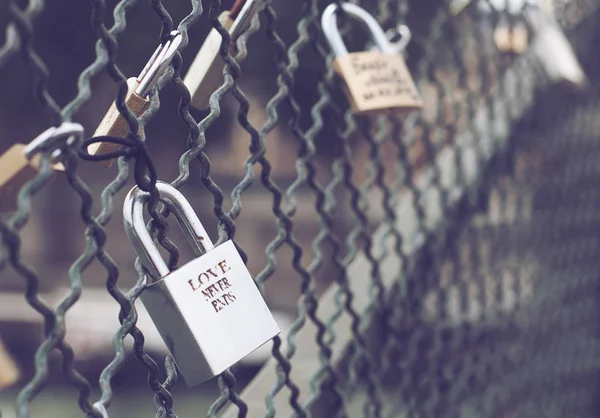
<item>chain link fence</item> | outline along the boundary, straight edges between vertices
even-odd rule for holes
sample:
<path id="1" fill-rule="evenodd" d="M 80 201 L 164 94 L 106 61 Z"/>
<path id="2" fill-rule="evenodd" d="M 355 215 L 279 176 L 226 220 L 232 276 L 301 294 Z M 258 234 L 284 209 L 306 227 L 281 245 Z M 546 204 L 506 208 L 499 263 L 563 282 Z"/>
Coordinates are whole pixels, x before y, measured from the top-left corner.
<path id="1" fill-rule="evenodd" d="M 17 211 L 2 216 L 0 335 L 24 372 L 17 388 L 5 392 L 17 406 L 1 416 L 54 416 L 50 408 L 78 407 L 77 412 L 56 411 L 56 416 L 141 416 L 139 402 L 151 405 L 156 416 L 345 417 L 596 417 L 600 347 L 597 334 L 598 246 L 597 192 L 598 90 L 595 84 L 598 1 L 554 1 L 553 13 L 567 35 L 590 79 L 584 91 L 572 91 L 556 84 L 541 65 L 533 31 L 523 54 L 500 54 L 494 37 L 497 26 L 524 22 L 525 3 L 509 14 L 493 2 L 470 2 L 459 14 L 445 1 L 357 1 L 388 30 L 406 23 L 413 33 L 405 58 L 425 103 L 421 112 L 408 115 L 354 116 L 341 89 L 319 23 L 326 1 L 266 2 L 238 42 L 235 57 L 221 47 L 226 72 L 206 111 L 194 110 L 182 78 L 212 26 L 230 41 L 217 17 L 234 3 L 216 0 L 180 2 L 126 0 L 55 3 L 7 0 L 0 4 L 0 22 L 6 29 L 0 48 L 2 145 L 28 141 L 45 129 L 71 120 L 83 124 L 89 137 L 114 99 L 123 106 L 127 75 L 138 73 L 158 43 L 176 28 L 184 38 L 170 67 L 153 91 L 148 109 L 138 118 L 128 115 L 134 145 L 146 147 L 160 179 L 170 182 L 188 197 L 215 242 L 234 240 L 270 307 L 277 313 L 282 331 L 256 360 L 243 362 L 206 384 L 187 392 L 138 299 L 144 287 L 144 272 L 124 235 L 120 215 L 124 195 L 141 177 L 137 158 L 120 158 L 116 166 L 106 169 L 80 159 L 75 146 L 66 149 L 65 171 L 53 179 L 48 155 L 43 155 L 39 174 L 19 191 Z M 164 212 L 153 209 L 151 225 L 172 269 L 191 257 Z M 343 18 L 341 28 L 351 50 L 363 49 L 366 38 Z M 44 409 L 34 407 L 55 384 L 75 389 L 65 397 L 46 400 Z M 128 386 L 148 383 L 141 397 L 127 404 Z"/>

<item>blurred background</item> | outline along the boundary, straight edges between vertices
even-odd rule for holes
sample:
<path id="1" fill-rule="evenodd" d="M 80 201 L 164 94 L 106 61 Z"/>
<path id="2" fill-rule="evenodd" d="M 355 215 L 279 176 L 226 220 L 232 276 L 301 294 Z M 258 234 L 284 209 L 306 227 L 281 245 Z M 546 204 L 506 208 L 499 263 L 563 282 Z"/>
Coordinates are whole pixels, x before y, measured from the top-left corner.
<path id="1" fill-rule="evenodd" d="M 450 24 L 439 24 L 439 10 L 448 6 L 443 0 L 389 1 L 380 21 L 386 31 L 405 21 L 414 35 L 406 55 L 410 70 L 424 75 L 416 80 L 426 105 L 410 136 L 401 134 L 406 148 L 406 161 L 399 161 L 397 143 L 383 141 L 376 157 L 361 128 L 344 136 L 338 107 L 347 108 L 343 94 L 335 89 L 331 106 L 321 111 L 324 122 L 314 137 L 316 180 L 325 185 L 334 178 L 332 163 L 343 155 L 345 143 L 352 147 L 352 183 L 359 185 L 369 180 L 372 160 L 382 164 L 385 187 L 394 187 L 398 166 L 404 166 L 407 185 L 419 175 L 432 176 L 430 165 L 438 151 L 453 142 L 455 135 L 473 122 L 471 110 L 500 92 L 488 89 L 518 58 L 520 54 L 488 53 L 494 45 L 494 31 L 501 18 L 477 11 L 458 14 Z M 541 256 L 518 257 L 516 246 L 499 247 L 506 240 L 504 226 L 532 218 L 541 183 L 525 181 L 538 175 L 560 167 L 561 151 L 539 156 L 554 131 L 557 143 L 587 125 L 590 138 L 600 138 L 592 116 L 568 130 L 576 108 L 595 115 L 597 54 L 593 53 L 598 35 L 596 25 L 584 22 L 583 8 L 573 7 L 567 16 L 557 5 L 561 17 L 579 24 L 567 34 L 590 82 L 585 94 L 553 85 L 536 94 L 533 108 L 515 129 L 511 141 L 529 145 L 509 148 L 502 165 L 476 195 L 477 209 L 450 215 L 464 220 L 459 224 L 501 226 L 486 230 L 497 260 L 504 256 L 523 274 L 507 281 L 520 283 L 519 296 L 532 298 L 535 275 L 547 274 Z M 85 225 L 80 217 L 81 201 L 63 176 L 58 176 L 33 197 L 31 215 L 21 233 L 21 257 L 40 274 L 39 293 L 52 307 L 67 292 L 69 268 L 84 250 Z M 90 27 L 90 2 L 63 0 L 60 4 L 48 2 L 35 21 L 31 44 L 49 70 L 48 90 L 60 107 L 65 106 L 77 93 L 78 75 L 95 60 L 95 36 Z M 66 315 L 67 339 L 75 353 L 77 370 L 94 384 L 105 366 L 114 357 L 112 338 L 119 327 L 119 307 L 105 290 L 106 272 L 96 260 L 83 274 L 83 296 Z M 25 281 L 7 264 L 0 275 L 0 337 L 22 375 L 16 384 L 0 392 L 0 409 L 3 418 L 12 417 L 17 393 L 34 373 L 34 355 L 42 340 L 42 318 L 24 301 Z M 50 126 L 47 114 L 34 97 L 32 68 L 19 54 L 0 67 L 0 153 L 15 143 L 27 143 Z M 231 191 L 243 179 L 245 162 L 249 155 L 250 135 L 237 121 L 239 104 L 229 93 L 221 102 L 221 116 L 208 128 L 205 152 L 211 160 L 210 175 L 223 192 L 226 211 L 232 206 Z M 179 157 L 188 149 L 188 129 L 177 113 L 180 95 L 170 83 L 160 93 L 160 108 L 145 128 L 147 144 L 161 180 L 171 182 L 179 175 Z M 248 119 L 257 128 L 267 121 L 267 103 L 278 90 L 277 79 L 281 69 L 274 58 L 279 52 L 266 34 L 266 17 L 261 14 L 261 29 L 250 38 L 239 84 L 250 104 Z M 260 170 L 255 168 L 255 183 L 243 194 L 243 209 L 236 221 L 236 240 L 247 254 L 249 271 L 256 277 L 267 265 L 266 249 L 278 233 L 271 194 L 258 181 Z M 120 36 L 116 63 L 126 78 L 138 75 L 158 44 L 161 25 L 149 2 L 137 1 L 127 12 L 127 28 Z M 420 267 L 418 276 L 432 275 L 434 283 L 419 293 L 425 307 L 424 321 L 471 323 L 473 304 L 459 315 L 446 306 L 469 294 L 462 286 L 452 291 L 452 262 L 461 257 L 449 251 L 429 260 L 435 267 Z M 127 361 L 112 380 L 115 397 L 110 411 L 113 416 L 143 417 L 157 414 L 146 380 L 147 370 L 131 353 L 132 338 L 127 337 Z M 293 263 L 294 252 L 286 245 L 276 252 L 276 274 L 266 283 L 265 297 L 285 335 L 296 315 L 302 293 L 302 278 Z M 272 180 L 284 191 L 296 180 L 298 155 L 303 151 L 290 126 L 292 108 L 286 103 L 279 108 L 279 122 L 266 138 Z M 325 61 L 315 47 L 301 50 L 292 93 L 302 111 L 298 125 L 305 134 L 314 123 L 310 110 L 321 97 L 316 87 L 323 76 Z M 60 358 L 55 352 L 50 361 L 50 381 L 31 407 L 32 416 L 59 417 L 81 416 L 75 390 L 67 385 L 60 371 Z M 133 181 L 130 177 L 128 186 L 115 197 L 112 221 L 106 226 L 106 249 L 120 268 L 119 287 L 125 291 L 136 283 L 135 254 L 124 232 L 121 211 L 123 200 Z M 295 193 L 294 236 L 303 250 L 302 266 L 307 267 L 316 255 L 312 244 L 321 230 L 314 191 L 304 183 Z M 91 80 L 92 97 L 73 118 L 91 135 L 113 101 L 117 88 L 104 72 Z M 183 191 L 214 240 L 218 236 L 213 197 L 201 183 L 199 164 L 194 164 Z M 220 393 L 215 380 L 189 390 L 179 383 L 172 389 L 179 416 L 202 415 Z M 278 34 L 288 48 L 298 38 L 298 19 L 307 13 L 302 1 L 272 0 Z M 92 162 L 79 161 L 78 172 L 94 194 L 93 214 L 101 211 L 100 193 L 116 175 L 116 167 L 105 169 Z M 356 225 L 351 203 L 352 191 L 340 187 L 334 194 L 337 207 L 333 231 L 342 242 Z M 182 54 L 184 75 L 211 28 L 206 12 L 188 31 L 189 44 Z M 160 364 L 167 353 L 140 302 L 136 303 L 140 316 L 138 325 L 146 337 L 146 350 Z M 312 277 L 317 297 L 340 275 L 329 246 L 318 250 L 326 261 Z M 240 390 L 255 376 L 270 355 L 267 345 L 242 363 L 236 374 Z M 381 204 L 363 206 L 368 231 L 374 232 L 387 215 Z M 162 2 L 176 24 L 192 10 L 188 2 Z M 175 223 L 168 233 L 181 250 L 181 263 L 193 257 Z M 0 1 L 0 29 L 9 24 L 8 2 L 26 8 L 28 1 Z M 462 237 L 451 246 L 467 253 L 467 261 L 478 241 Z M 367 188 L 365 201 L 380 202 L 386 188 Z M 366 36 L 345 31 L 354 50 L 365 44 Z M 498 303 L 515 316 L 520 299 L 508 303 L 505 294 Z M 460 416 L 514 417 L 508 409 L 497 415 L 462 411 Z M 462 282 L 480 283 L 477 273 L 463 271 Z M 108 0 L 106 25 L 112 24 L 111 13 L 118 1 Z M 379 11 L 377 2 L 359 2 L 374 15 Z M 210 113 L 190 108 L 191 114 L 198 122 Z M 429 41 L 440 26 L 447 33 L 439 41 Z M 452 416 L 432 409 L 422 417 Z M 435 66 L 423 70 L 422 63 L 435 59 Z M 518 12 L 506 20 L 524 21 Z M 222 10 L 227 10 L 234 1 L 222 1 Z M 435 286 L 452 295 L 441 297 Z M 415 373 L 428 367 L 415 363 Z M 586 225 L 597 232 L 598 221 Z M 8 41 L 2 29 L 0 45 Z M 588 160 L 598 150 L 588 149 Z M 565 170 L 557 182 L 570 175 Z"/>

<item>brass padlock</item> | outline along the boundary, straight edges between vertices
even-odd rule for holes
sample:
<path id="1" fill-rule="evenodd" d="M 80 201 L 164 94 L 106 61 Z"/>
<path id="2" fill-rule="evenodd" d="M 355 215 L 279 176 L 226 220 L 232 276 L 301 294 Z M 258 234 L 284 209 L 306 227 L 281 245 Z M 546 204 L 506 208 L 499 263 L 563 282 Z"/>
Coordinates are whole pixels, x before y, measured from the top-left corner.
<path id="1" fill-rule="evenodd" d="M 148 95 L 169 66 L 182 40 L 180 33 L 176 31 L 172 31 L 168 40 L 157 48 L 139 76 L 127 80 L 128 91 L 125 100 L 127 106 L 137 118 L 145 111 L 149 103 Z M 95 137 L 102 136 L 125 137 L 129 129 L 128 123 L 119 112 L 114 101 L 93 135 Z M 122 145 L 109 142 L 97 142 L 88 146 L 88 154 L 93 155 L 99 155 L 114 151 Z M 102 160 L 97 163 L 108 168 L 114 163 L 114 159 Z"/>
<path id="2" fill-rule="evenodd" d="M 184 83 L 192 95 L 191 105 L 201 110 L 208 108 L 210 97 L 224 81 L 223 72 L 225 64 L 220 55 L 220 49 L 223 37 L 214 27 L 209 33 L 206 39 L 191 65 L 184 79 Z M 236 42 L 239 36 L 249 27 L 251 20 L 263 4 L 265 0 L 246 0 L 239 12 L 234 9 L 221 13 L 218 20 L 229 32 L 231 39 L 229 50 L 230 55 L 234 57 L 236 53 Z"/>
<path id="3" fill-rule="evenodd" d="M 17 196 L 21 188 L 38 174 L 41 160 L 39 152 L 50 152 L 53 171 L 64 171 L 64 166 L 60 161 L 61 153 L 60 148 L 66 145 L 71 146 L 74 142 L 83 140 L 84 129 L 79 123 L 65 122 L 59 127 L 53 127 L 46 130 L 27 145 L 21 144 L 15 144 L 0 157 L 0 213 L 17 210 Z"/>
<path id="4" fill-rule="evenodd" d="M 130 191 L 125 200 L 123 213 L 126 232 L 147 273 L 147 284 L 140 297 L 149 314 L 176 363 L 187 385 L 191 387 L 201 383 L 221 373 L 280 333 L 279 328 L 231 239 L 215 248 L 189 203 L 180 192 L 167 183 L 157 182 L 156 186 L 162 203 L 174 214 L 186 237 L 198 257 L 174 271 L 170 271 L 148 231 L 142 213 L 150 195 L 136 187 Z"/>
<path id="5" fill-rule="evenodd" d="M 17 383 L 21 376 L 21 372 L 19 367 L 9 352 L 8 352 L 1 339 L 0 340 L 0 391 L 10 387 Z"/>
<path id="6" fill-rule="evenodd" d="M 494 29 L 494 39 L 497 49 L 504 53 L 511 53 L 519 55 L 524 53 L 528 46 L 529 42 L 529 34 L 527 26 L 522 22 L 518 22 L 514 24 L 501 23 Z"/>
<path id="7" fill-rule="evenodd" d="M 334 63 L 334 68 L 345 82 L 346 91 L 353 109 L 357 114 L 365 114 L 386 111 L 394 111 L 405 112 L 422 108 L 423 103 L 413 80 L 401 54 L 397 54 L 397 49 L 391 44 L 382 28 L 368 12 L 356 5 L 342 2 L 341 6 L 347 15 L 362 21 L 369 29 L 374 43 L 380 51 L 368 51 L 349 53 L 343 41 L 337 25 L 338 4 L 330 4 L 324 11 L 321 20 L 324 35 L 336 57 Z"/>

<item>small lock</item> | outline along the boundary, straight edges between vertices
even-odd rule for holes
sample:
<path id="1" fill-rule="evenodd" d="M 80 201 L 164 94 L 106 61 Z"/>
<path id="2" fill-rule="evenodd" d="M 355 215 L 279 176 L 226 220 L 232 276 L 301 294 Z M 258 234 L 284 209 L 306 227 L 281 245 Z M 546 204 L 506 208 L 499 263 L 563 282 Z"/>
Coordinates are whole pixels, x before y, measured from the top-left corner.
<path id="1" fill-rule="evenodd" d="M 140 190 L 137 186 L 130 191 L 125 200 L 123 213 L 126 232 L 149 276 L 149 282 L 140 297 L 149 314 L 176 363 L 187 385 L 191 387 L 201 383 L 221 373 L 280 333 L 281 332 L 231 239 L 215 248 L 189 203 L 180 192 L 167 183 L 157 182 L 156 186 L 162 203 L 174 214 L 189 243 L 198 257 L 174 271 L 169 270 L 147 229 L 143 213 L 149 194 Z"/>
<path id="2" fill-rule="evenodd" d="M 222 41 L 222 35 L 214 28 L 212 28 L 191 65 L 183 81 L 185 85 L 191 93 L 191 105 L 198 109 L 203 110 L 209 107 L 209 100 L 211 95 L 220 85 L 223 81 L 223 69 L 225 65 L 220 55 L 220 48 Z M 228 11 L 224 11 L 219 17 L 220 23 L 229 31 L 234 22 L 230 17 Z M 230 46 L 230 55 L 234 49 Z"/>
<path id="3" fill-rule="evenodd" d="M 497 49 L 504 53 L 510 53 L 520 55 L 524 53 L 529 44 L 529 34 L 527 26 L 522 22 L 518 22 L 513 25 L 501 24 L 494 29 L 494 39 Z"/>
<path id="4" fill-rule="evenodd" d="M 472 0 L 451 0 L 449 5 L 449 9 L 450 13 L 452 16 L 456 16 L 465 9 L 468 5 L 472 3 Z"/>
<path id="5" fill-rule="evenodd" d="M 556 20 L 543 9 L 530 9 L 526 11 L 525 16 L 534 30 L 534 38 L 531 47 L 535 56 L 551 82 L 558 84 L 563 84 L 574 88 L 580 90 L 584 89 L 589 83 L 588 79 L 569 41 Z"/>
<path id="6" fill-rule="evenodd" d="M 140 117 L 149 105 L 148 95 L 169 66 L 182 40 L 180 33 L 176 31 L 172 31 L 169 39 L 158 47 L 138 77 L 132 77 L 127 80 L 128 91 L 125 100 L 127 106 L 136 117 Z M 123 137 L 127 135 L 129 128 L 127 121 L 119 112 L 114 101 L 95 131 L 94 137 L 102 136 Z M 121 145 L 110 142 L 96 142 L 89 145 L 87 150 L 90 155 L 100 155 L 117 150 Z M 111 167 L 115 159 L 97 161 L 103 167 Z"/>
<path id="7" fill-rule="evenodd" d="M 225 64 L 220 55 L 220 49 L 223 37 L 216 29 L 212 28 L 190 67 L 184 79 L 184 83 L 192 95 L 191 105 L 198 109 L 203 110 L 208 108 L 211 95 L 217 90 L 224 81 L 223 72 Z M 237 38 L 249 27 L 251 20 L 256 14 L 260 7 L 264 4 L 264 0 L 246 0 L 239 11 L 234 10 L 226 11 L 220 14 L 219 21 L 230 34 L 231 40 L 229 51 L 231 57 L 235 55 Z M 236 62 L 241 64 L 241 59 Z"/>
<path id="8" fill-rule="evenodd" d="M 39 152 L 51 152 L 51 168 L 55 171 L 64 171 L 64 166 L 60 161 L 61 153 L 60 148 L 65 145 L 70 145 L 75 141 L 81 141 L 85 130 L 79 123 L 65 122 L 61 126 L 49 128 L 28 144 L 15 144 L 0 157 L 0 213 L 17 210 L 17 196 L 21 188 L 38 174 L 41 160 Z"/>
<path id="9" fill-rule="evenodd" d="M 11 355 L 7 350 L 2 340 L 0 338 L 0 391 L 10 387 L 17 383 L 21 376 L 21 372 L 19 367 Z"/>
<path id="10" fill-rule="evenodd" d="M 334 68 L 344 81 L 347 95 L 354 111 L 359 114 L 364 114 L 393 111 L 404 112 L 422 108 L 423 103 L 413 80 L 401 54 L 397 54 L 398 48 L 391 43 L 383 30 L 373 16 L 359 6 L 349 3 L 342 3 L 341 6 L 347 15 L 363 22 L 370 31 L 373 43 L 378 47 L 379 51 L 368 51 L 349 53 L 343 41 L 337 25 L 337 4 L 331 4 L 324 10 L 321 21 L 323 31 L 326 39 L 335 55 Z"/>

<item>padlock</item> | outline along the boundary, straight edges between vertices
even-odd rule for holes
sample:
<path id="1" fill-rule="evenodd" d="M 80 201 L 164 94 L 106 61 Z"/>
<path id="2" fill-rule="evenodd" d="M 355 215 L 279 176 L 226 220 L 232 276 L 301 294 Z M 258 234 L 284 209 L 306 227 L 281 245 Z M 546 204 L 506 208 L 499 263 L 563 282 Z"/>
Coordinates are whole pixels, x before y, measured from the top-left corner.
<path id="1" fill-rule="evenodd" d="M 209 105 L 209 99 L 212 94 L 220 85 L 223 81 L 223 76 L 222 72 L 225 64 L 220 56 L 220 48 L 222 41 L 222 37 L 216 29 L 212 28 L 191 65 L 183 81 L 185 85 L 191 93 L 191 105 L 201 110 L 206 109 Z M 229 11 L 225 11 L 219 17 L 220 22 L 228 31 L 235 22 L 230 18 Z M 233 49 L 230 45 L 230 53 L 233 57 Z"/>
<path id="2" fill-rule="evenodd" d="M 529 31 L 523 20 L 523 11 L 528 0 L 490 0 L 487 2 L 481 2 L 480 6 L 483 13 L 487 14 L 500 15 L 499 23 L 494 27 L 493 37 L 496 47 L 499 52 L 520 55 L 524 53 L 529 44 Z"/>
<path id="3" fill-rule="evenodd" d="M 225 64 L 220 55 L 220 49 L 222 41 L 222 36 L 214 27 L 209 33 L 206 39 L 191 65 L 184 79 L 184 83 L 192 95 L 191 105 L 201 110 L 208 108 L 210 97 L 224 81 L 223 72 Z M 219 17 L 219 21 L 229 32 L 231 39 L 229 50 L 230 55 L 234 57 L 236 53 L 236 42 L 239 36 L 249 27 L 251 20 L 263 4 L 265 0 L 246 0 L 240 10 L 234 9 L 223 12 Z"/>
<path id="4" fill-rule="evenodd" d="M 472 0 L 451 0 L 449 4 L 449 8 L 451 16 L 456 16 L 465 9 L 468 5 L 472 3 Z"/>
<path id="5" fill-rule="evenodd" d="M 127 106 L 135 116 L 139 117 L 146 109 L 149 103 L 148 95 L 169 66 L 182 40 L 181 34 L 177 31 L 172 31 L 168 40 L 157 48 L 139 76 L 127 80 L 128 91 L 125 100 Z M 125 137 L 129 129 L 127 121 L 119 112 L 114 101 L 93 135 L 95 137 L 102 136 Z M 121 145 L 110 142 L 97 142 L 88 146 L 88 154 L 93 155 L 99 155 L 114 151 Z M 114 159 L 98 161 L 101 166 L 110 167 L 114 163 Z"/>
<path id="6" fill-rule="evenodd" d="M 17 383 L 21 376 L 20 369 L 11 355 L 7 350 L 2 340 L 0 338 L 0 391 L 10 387 Z"/>
<path id="7" fill-rule="evenodd" d="M 362 21 L 369 29 L 374 43 L 380 51 L 368 51 L 349 53 L 342 39 L 337 26 L 337 12 L 338 5 L 334 3 L 329 5 L 324 11 L 321 19 L 322 27 L 325 37 L 335 55 L 334 68 L 344 81 L 346 91 L 353 109 L 357 114 L 366 114 L 375 112 L 390 111 L 405 112 L 422 108 L 423 103 L 413 80 L 401 54 L 397 54 L 397 49 L 391 44 L 382 28 L 368 12 L 356 5 L 342 2 L 341 6 L 347 15 Z"/>
<path id="8" fill-rule="evenodd" d="M 231 240 L 214 247 L 204 228 L 188 202 L 180 192 L 167 183 L 157 182 L 156 186 L 162 203 L 174 214 L 189 243 L 198 257 L 174 271 L 169 270 L 147 229 L 143 213 L 149 194 L 140 190 L 137 186 L 130 191 L 125 200 L 123 213 L 126 232 L 147 273 L 147 284 L 140 297 L 144 305 L 176 363 L 187 385 L 191 387 L 201 383 L 221 373 L 276 336 L 280 331 L 260 292 Z"/>
<path id="9" fill-rule="evenodd" d="M 55 171 L 64 171 L 64 167 L 60 160 L 61 153 L 60 148 L 65 145 L 72 145 L 74 141 L 79 141 L 83 139 L 84 129 L 79 123 L 65 122 L 59 127 L 53 127 L 46 130 L 27 145 L 23 144 L 15 144 L 0 157 L 0 213 L 17 210 L 17 195 L 22 187 L 39 173 L 40 160 L 39 152 L 51 152 L 51 168 Z"/>
<path id="10" fill-rule="evenodd" d="M 531 9 L 526 11 L 526 18 L 534 29 L 534 37 L 532 45 L 533 53 L 552 83 L 565 84 L 580 90 L 584 89 L 588 84 L 588 79 L 573 49 L 557 21 L 543 9 Z"/>
<path id="11" fill-rule="evenodd" d="M 529 40 L 528 41 L 529 35 L 527 26 L 521 21 L 511 25 L 504 23 L 498 25 L 494 31 L 494 39 L 497 49 L 504 53 L 510 53 L 519 55 L 524 53 L 528 46 Z"/>

